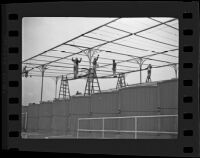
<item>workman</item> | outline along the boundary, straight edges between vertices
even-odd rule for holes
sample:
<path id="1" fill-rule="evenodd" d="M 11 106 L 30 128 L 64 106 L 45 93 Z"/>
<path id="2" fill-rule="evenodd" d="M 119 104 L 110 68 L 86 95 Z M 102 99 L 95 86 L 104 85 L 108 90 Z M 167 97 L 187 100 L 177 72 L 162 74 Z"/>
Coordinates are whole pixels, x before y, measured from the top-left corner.
<path id="1" fill-rule="evenodd" d="M 77 57 L 74 59 L 72 58 L 73 63 L 74 61 L 74 77 L 75 79 L 78 78 L 78 74 L 79 64 L 82 60 L 82 59 L 81 57 L 79 61 Z"/>
<path id="2" fill-rule="evenodd" d="M 115 60 L 113 60 L 113 67 L 112 68 L 113 72 L 113 76 L 116 77 L 116 68 L 117 62 L 116 64 Z"/>
<path id="3" fill-rule="evenodd" d="M 147 69 L 147 77 L 146 82 L 150 82 L 151 80 L 151 71 L 152 67 L 150 63 L 146 69 Z"/>
<path id="4" fill-rule="evenodd" d="M 97 63 L 99 56 L 99 54 L 95 59 L 94 57 L 93 64 L 93 71 L 95 77 L 96 75 L 96 69 L 98 64 Z"/>

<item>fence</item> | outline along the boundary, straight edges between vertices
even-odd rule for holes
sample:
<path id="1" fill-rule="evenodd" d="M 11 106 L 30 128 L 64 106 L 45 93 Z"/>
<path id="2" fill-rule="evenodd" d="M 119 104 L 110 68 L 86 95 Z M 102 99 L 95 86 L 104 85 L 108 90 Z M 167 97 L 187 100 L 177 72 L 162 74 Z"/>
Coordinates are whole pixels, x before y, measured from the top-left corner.
<path id="1" fill-rule="evenodd" d="M 165 126 L 165 123 L 171 123 L 168 121 L 164 121 L 166 122 L 161 121 L 161 119 L 166 118 L 171 118 L 176 119 L 172 122 L 174 123 L 177 121 L 178 115 L 152 115 L 150 116 L 132 116 L 114 117 L 107 117 L 89 118 L 79 118 L 78 121 L 77 134 L 77 138 L 80 138 L 79 133 L 80 132 L 100 132 L 102 133 L 101 138 L 104 139 L 105 137 L 105 132 L 124 133 L 134 133 L 134 139 L 138 139 L 138 135 L 139 133 L 154 134 L 170 134 L 177 135 L 178 133 L 176 128 L 175 127 L 174 131 L 163 131 L 159 128 L 161 128 L 161 124 L 163 123 L 162 127 L 163 126 Z M 106 129 L 105 126 L 106 121 L 111 120 L 123 120 L 125 119 L 132 119 L 134 127 L 133 130 L 120 130 L 122 129 L 114 130 Z M 142 126 L 137 123 L 143 119 L 146 119 L 151 120 L 149 119 L 154 119 L 154 123 L 156 123 L 158 130 L 138 130 L 138 127 L 142 128 L 140 127 Z M 86 129 L 80 128 L 81 124 L 81 122 L 86 121 L 91 121 L 94 120 L 101 120 L 101 129 Z M 149 126 L 147 121 L 146 124 L 146 126 Z M 156 122 L 155 120 L 156 118 L 157 120 Z M 143 124 L 144 128 L 145 126 L 144 126 L 145 124 Z M 128 125 L 132 126 L 131 124 Z"/>

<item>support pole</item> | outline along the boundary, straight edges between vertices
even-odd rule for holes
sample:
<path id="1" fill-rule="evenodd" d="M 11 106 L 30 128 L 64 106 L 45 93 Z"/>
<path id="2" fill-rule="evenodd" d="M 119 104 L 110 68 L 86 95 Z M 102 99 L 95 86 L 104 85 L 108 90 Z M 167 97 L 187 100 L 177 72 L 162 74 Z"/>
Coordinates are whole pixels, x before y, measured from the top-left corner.
<path id="1" fill-rule="evenodd" d="M 96 51 L 92 49 L 87 49 L 89 50 L 84 51 L 85 54 L 88 58 L 89 62 L 88 77 L 88 82 L 86 84 L 86 89 L 88 87 L 87 91 L 88 89 L 88 95 L 91 95 L 91 83 L 93 79 L 93 76 L 91 71 L 92 69 L 92 61 L 94 54 L 95 56 Z"/>
<path id="2" fill-rule="evenodd" d="M 43 96 L 43 83 L 44 77 L 44 73 L 47 68 L 46 69 L 46 65 L 43 65 L 39 68 L 42 73 L 42 78 L 41 91 L 41 97 L 40 102 L 42 102 Z"/>
<path id="3" fill-rule="evenodd" d="M 44 75 L 44 71 L 42 71 L 42 79 L 41 92 L 41 98 L 40 102 L 42 102 L 43 92 L 43 81 Z"/>
<path id="4" fill-rule="evenodd" d="M 91 69 L 90 67 L 88 73 L 89 77 L 88 88 L 88 94 L 90 97 L 91 93 L 90 95 L 91 89 L 90 90 L 91 85 L 91 77 L 92 79 L 91 73 Z"/>
<path id="5" fill-rule="evenodd" d="M 141 57 L 137 57 L 139 58 L 135 59 L 139 66 L 140 74 L 140 85 L 142 82 L 142 66 L 145 60 Z"/>
<path id="6" fill-rule="evenodd" d="M 56 80 L 55 81 L 56 85 L 55 90 L 55 98 L 56 100 L 57 92 L 57 85 L 59 78 L 60 77 L 56 76 Z"/>
<path id="7" fill-rule="evenodd" d="M 140 85 L 142 82 L 142 71 L 141 73 L 142 68 L 142 64 L 139 65 L 140 69 Z"/>

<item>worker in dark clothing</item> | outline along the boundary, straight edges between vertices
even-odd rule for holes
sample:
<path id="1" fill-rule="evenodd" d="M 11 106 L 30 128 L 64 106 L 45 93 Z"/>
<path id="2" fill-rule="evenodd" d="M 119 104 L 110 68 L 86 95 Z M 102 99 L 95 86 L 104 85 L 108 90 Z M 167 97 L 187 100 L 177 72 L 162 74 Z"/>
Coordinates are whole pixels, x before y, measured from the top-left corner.
<path id="1" fill-rule="evenodd" d="M 151 80 L 151 71 L 152 67 L 150 63 L 146 69 L 147 69 L 147 77 L 146 82 L 150 82 Z"/>
<path id="2" fill-rule="evenodd" d="M 28 72 L 27 67 L 26 65 L 23 69 L 23 72 L 26 78 L 28 77 Z"/>
<path id="3" fill-rule="evenodd" d="M 75 79 L 78 78 L 78 72 L 79 64 L 82 60 L 82 59 L 81 57 L 79 61 L 78 58 L 73 59 L 72 57 L 72 61 L 74 62 L 74 77 Z"/>
<path id="4" fill-rule="evenodd" d="M 93 64 L 93 71 L 95 77 L 96 75 L 96 69 L 98 64 L 97 63 L 99 56 L 99 54 L 95 59 L 94 57 Z"/>
<path id="5" fill-rule="evenodd" d="M 117 62 L 116 64 L 115 60 L 113 60 L 113 67 L 112 68 L 114 77 L 116 77 L 116 68 Z"/>

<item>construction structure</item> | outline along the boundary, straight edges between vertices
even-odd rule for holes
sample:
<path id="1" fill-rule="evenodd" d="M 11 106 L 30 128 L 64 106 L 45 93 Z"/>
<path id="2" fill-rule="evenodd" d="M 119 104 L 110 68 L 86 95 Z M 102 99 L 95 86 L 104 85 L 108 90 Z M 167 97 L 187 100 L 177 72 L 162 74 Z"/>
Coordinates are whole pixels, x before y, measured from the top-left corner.
<path id="1" fill-rule="evenodd" d="M 59 99 L 70 99 L 70 93 L 68 80 L 67 76 L 64 76 L 62 75 L 60 87 L 59 95 Z"/>
<path id="2" fill-rule="evenodd" d="M 74 38 L 32 57 L 25 60 L 22 63 L 26 68 L 32 77 L 42 77 L 41 92 L 41 104 L 31 105 L 28 109 L 33 112 L 37 107 L 40 114 L 28 114 L 29 122 L 34 122 L 32 125 L 40 131 L 48 131 L 51 129 L 56 132 L 60 129 L 66 129 L 61 132 L 65 132 L 71 133 L 72 138 L 83 136 L 98 138 L 107 138 L 111 137 L 124 138 L 134 138 L 155 137 L 162 138 L 162 136 L 169 138 L 174 138 L 174 134 L 177 134 L 177 100 L 178 56 L 178 20 L 174 18 L 112 18 L 108 22 Z M 43 101 L 43 84 L 45 77 L 53 77 L 57 79 L 61 77 L 59 96 L 59 100 L 49 103 Z M 172 80 L 146 83 L 142 79 L 142 72 L 146 72 L 148 64 L 151 64 L 153 70 L 169 67 L 174 75 Z M 147 126 L 145 130 L 152 131 L 156 129 L 157 133 L 153 133 L 145 135 L 141 125 L 141 130 L 135 132 L 136 129 L 123 129 L 124 133 L 119 136 L 120 130 L 122 126 L 126 126 L 127 122 L 123 125 L 123 119 L 119 121 L 121 117 L 127 117 L 127 121 L 131 124 L 139 118 L 146 115 L 145 124 L 152 124 L 152 128 Z M 115 79 L 111 68 L 113 58 L 117 64 L 117 71 L 116 73 L 117 79 L 115 91 L 105 92 L 102 90 L 100 80 L 111 80 Z M 70 95 L 70 82 L 74 80 L 79 80 L 86 79 L 84 95 L 79 97 Z M 80 57 L 82 60 L 78 77 L 74 79 L 73 66 L 70 59 L 73 57 Z M 139 77 L 138 84 L 131 85 L 127 85 L 125 75 L 139 73 Z M 138 97 L 149 105 L 147 108 L 143 103 L 139 106 L 140 101 L 133 103 L 132 102 L 126 103 L 125 99 L 128 95 L 132 98 L 138 98 L 137 92 L 142 96 Z M 167 101 L 163 96 L 167 97 L 166 93 L 171 86 L 170 91 L 176 96 L 171 96 L 172 102 L 165 106 L 163 100 Z M 160 122 L 168 122 L 169 125 L 173 119 L 175 123 L 175 127 L 168 127 L 173 131 L 166 131 Z M 95 70 L 92 64 L 93 58 L 99 54 L 98 66 Z M 110 119 L 113 125 L 113 129 L 106 129 L 106 121 Z M 57 111 L 54 104 L 58 104 L 61 109 Z M 51 114 L 47 114 L 48 108 L 55 109 L 50 111 Z M 154 118 L 153 122 L 148 123 L 149 118 Z M 84 128 L 80 123 L 87 122 Z M 135 128 L 139 129 L 136 122 L 134 122 Z M 47 129 L 42 125 L 46 121 Z M 163 37 L 158 35 L 161 30 Z M 94 124 L 100 127 L 92 128 Z M 103 127 L 103 137 L 100 129 Z M 109 98 L 116 101 L 110 102 Z M 27 125 L 30 129 L 37 130 Z M 94 135 L 88 135 L 92 131 Z M 98 121 L 103 122 L 102 126 Z M 170 111 L 171 106 L 174 110 Z M 139 131 L 140 136 L 136 135 Z M 145 19 L 145 25 L 142 19 Z M 101 120 L 96 118 L 100 116 Z M 151 35 L 155 32 L 155 36 Z M 71 112 L 71 116 L 67 115 Z M 166 119 L 162 115 L 166 115 Z M 63 124 L 58 123 L 63 121 Z M 163 94 L 160 94 L 162 90 Z"/>

